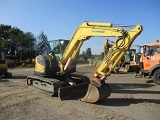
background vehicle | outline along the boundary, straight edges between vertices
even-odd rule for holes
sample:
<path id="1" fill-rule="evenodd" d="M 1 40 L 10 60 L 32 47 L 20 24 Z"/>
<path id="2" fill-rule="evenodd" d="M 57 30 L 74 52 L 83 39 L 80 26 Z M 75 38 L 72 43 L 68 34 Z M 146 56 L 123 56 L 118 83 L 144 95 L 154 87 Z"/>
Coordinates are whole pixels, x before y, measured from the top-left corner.
<path id="1" fill-rule="evenodd" d="M 142 47 L 142 51 L 143 51 L 140 57 L 140 59 L 136 59 L 139 61 L 140 71 L 141 73 L 142 71 L 143 76 L 147 76 L 152 77 L 154 82 L 158 84 L 160 84 L 160 43 L 158 39 L 156 42 L 152 43 L 146 44 Z"/>
<path id="2" fill-rule="evenodd" d="M 85 22 L 76 29 L 68 45 L 66 40 L 60 40 L 53 42 L 52 47 L 51 45 L 52 50 L 46 54 L 37 56 L 35 64 L 35 75 L 27 76 L 27 84 L 43 90 L 48 92 L 52 94 L 52 96 L 57 96 L 62 99 L 67 99 L 75 97 L 82 96 L 81 101 L 93 103 L 99 100 L 107 98 L 111 94 L 111 90 L 109 86 L 105 81 L 107 77 L 111 74 L 111 72 L 122 58 L 133 42 L 136 38 L 142 31 L 142 25 L 136 25 L 133 29 L 129 30 L 124 29 L 119 26 L 114 26 L 113 24 L 109 23 L 108 23 Z M 93 36 L 100 37 L 117 37 L 117 41 L 115 43 L 108 52 L 95 72 L 91 80 L 87 77 L 82 75 L 74 74 L 76 70 L 75 61 L 82 45 L 84 41 L 88 40 Z"/>
<path id="3" fill-rule="evenodd" d="M 138 62 L 137 59 L 139 59 L 141 54 L 141 50 L 142 46 L 138 45 L 132 45 L 131 47 L 126 53 L 124 57 L 124 59 L 121 66 L 125 67 L 127 72 L 134 72 L 135 70 L 135 68 L 139 68 L 139 64 L 136 62 Z"/>
<path id="4" fill-rule="evenodd" d="M 115 73 L 119 73 L 119 71 L 120 69 L 127 72 L 134 72 L 135 62 L 135 57 L 136 53 L 139 53 L 139 46 L 137 45 L 132 45 L 130 49 L 128 50 L 127 51 L 124 56 L 120 61 L 113 71 Z M 106 55 L 109 50 L 112 46 L 114 42 L 107 39 L 106 41 L 105 39 L 104 46 L 104 56 Z"/>
<path id="5" fill-rule="evenodd" d="M 8 65 L 6 59 L 6 52 L 4 50 L 0 50 L 0 76 L 4 76 L 8 78 L 11 78 L 12 77 L 12 73 L 8 72 Z"/>

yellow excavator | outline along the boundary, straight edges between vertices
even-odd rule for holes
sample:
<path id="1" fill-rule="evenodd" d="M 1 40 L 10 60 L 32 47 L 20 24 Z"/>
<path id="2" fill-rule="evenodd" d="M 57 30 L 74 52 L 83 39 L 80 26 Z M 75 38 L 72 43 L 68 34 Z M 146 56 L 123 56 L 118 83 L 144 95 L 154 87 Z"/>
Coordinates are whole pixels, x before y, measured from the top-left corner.
<path id="1" fill-rule="evenodd" d="M 51 50 L 44 54 L 36 56 L 34 75 L 27 76 L 27 85 L 36 88 L 40 89 L 45 92 L 53 96 L 58 96 L 62 100 L 80 98 L 81 101 L 90 103 L 94 103 L 98 101 L 106 98 L 110 96 L 111 90 L 109 86 L 105 81 L 108 76 L 110 76 L 111 72 L 122 58 L 133 42 L 136 38 L 141 33 L 143 29 L 141 25 L 129 26 L 121 26 L 115 25 L 111 23 L 87 22 L 83 22 L 75 31 L 70 41 L 61 39 L 50 42 Z M 116 37 L 117 41 L 113 45 L 107 53 L 99 66 L 93 75 L 94 76 L 90 79 L 86 76 L 81 75 L 76 73 L 76 59 L 82 45 L 84 41 L 88 40 L 92 37 Z M 128 31 L 128 27 L 132 27 L 132 29 Z M 127 30 L 124 28 L 127 27 Z"/>

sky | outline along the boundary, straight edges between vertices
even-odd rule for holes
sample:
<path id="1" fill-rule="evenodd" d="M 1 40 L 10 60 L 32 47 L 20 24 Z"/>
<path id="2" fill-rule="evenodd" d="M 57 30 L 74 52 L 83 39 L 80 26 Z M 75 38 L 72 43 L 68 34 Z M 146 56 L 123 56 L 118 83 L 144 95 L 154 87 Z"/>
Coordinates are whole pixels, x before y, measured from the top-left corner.
<path id="1" fill-rule="evenodd" d="M 12 27 L 16 27 L 20 29 L 25 32 L 32 32 L 35 36 L 39 35 L 42 30 L 48 36 L 48 40 L 65 39 L 70 40 L 77 27 L 85 21 L 98 22 L 109 22 L 115 24 L 135 25 L 140 24 L 143 26 L 143 32 L 136 39 L 132 45 L 142 45 L 151 42 L 155 42 L 156 40 L 160 40 L 160 0 L 0 0 L 0 24 L 11 25 Z M 87 48 L 91 48 L 92 54 L 101 54 L 103 51 L 103 46 L 105 38 L 104 37 L 100 38 L 96 37 L 86 41 L 84 43 L 82 46 L 81 51 L 86 51 Z"/>

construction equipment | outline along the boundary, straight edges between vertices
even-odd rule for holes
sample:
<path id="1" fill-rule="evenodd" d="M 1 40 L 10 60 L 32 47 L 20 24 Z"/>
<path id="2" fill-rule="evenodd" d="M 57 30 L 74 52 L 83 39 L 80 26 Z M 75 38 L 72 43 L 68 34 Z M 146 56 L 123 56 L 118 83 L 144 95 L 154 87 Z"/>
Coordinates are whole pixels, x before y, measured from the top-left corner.
<path id="1" fill-rule="evenodd" d="M 152 43 L 146 44 L 141 47 L 142 54 L 139 54 L 137 57 L 136 62 L 138 66 L 139 64 L 139 68 L 136 73 L 138 74 L 136 75 L 141 75 L 142 77 L 142 74 L 145 78 L 145 76 L 152 77 L 154 82 L 155 82 L 155 83 L 160 85 L 160 43 L 158 39 L 157 41 Z"/>
<path id="2" fill-rule="evenodd" d="M 86 102 L 93 103 L 106 98 L 110 96 L 111 90 L 109 86 L 105 81 L 107 77 L 111 74 L 111 72 L 122 58 L 133 42 L 136 38 L 142 31 L 142 25 L 130 26 L 117 26 L 110 23 L 87 22 L 83 22 L 76 30 L 69 42 L 65 40 L 57 40 L 52 42 L 52 51 L 48 52 L 48 54 L 40 55 L 36 57 L 34 75 L 28 76 L 27 79 L 27 84 L 45 91 L 45 92 L 49 93 L 53 96 L 58 96 L 62 100 L 78 97 L 84 97 L 79 100 Z M 115 43 L 108 52 L 95 72 L 90 80 L 88 77 L 74 73 L 76 70 L 76 59 L 82 45 L 84 41 L 88 40 L 92 37 L 117 37 L 117 41 Z M 126 30 L 121 27 L 134 27 L 130 30 Z M 112 63 L 112 66 L 109 65 Z"/>
<path id="3" fill-rule="evenodd" d="M 116 66 L 112 72 L 115 73 L 119 73 L 119 71 L 120 69 L 126 72 L 133 72 L 134 70 L 134 66 L 133 68 L 135 61 L 135 57 L 134 57 L 136 53 L 136 49 L 135 48 L 131 48 L 128 50 L 127 51 L 124 56 L 119 62 L 117 66 Z M 113 46 L 114 42 L 107 39 L 106 39 L 104 43 L 104 57 L 112 46 Z M 136 46 L 137 48 L 137 45 L 133 45 Z M 131 47 L 133 47 L 132 45 Z"/>
<path id="4" fill-rule="evenodd" d="M 121 66 L 120 64 L 121 67 L 126 69 L 127 72 L 133 72 L 134 70 L 132 65 L 134 60 L 134 57 L 136 53 L 136 49 L 129 49 L 124 56 L 124 57 L 121 61 Z"/>
<path id="5" fill-rule="evenodd" d="M 7 78 L 11 78 L 12 77 L 12 73 L 8 72 L 8 64 L 6 60 L 6 52 L 4 50 L 0 50 L 0 77 L 5 76 Z"/>
<path id="6" fill-rule="evenodd" d="M 106 56 L 108 52 L 111 48 L 113 46 L 114 42 L 109 40 L 110 39 L 106 39 L 104 42 L 104 58 Z M 119 64 L 113 69 L 112 73 L 119 73 L 120 68 L 119 65 Z M 110 65 L 112 65 L 111 63 Z M 120 60 L 120 62 L 121 62 L 121 61 Z M 113 63 L 114 63 L 114 62 L 113 61 Z"/>

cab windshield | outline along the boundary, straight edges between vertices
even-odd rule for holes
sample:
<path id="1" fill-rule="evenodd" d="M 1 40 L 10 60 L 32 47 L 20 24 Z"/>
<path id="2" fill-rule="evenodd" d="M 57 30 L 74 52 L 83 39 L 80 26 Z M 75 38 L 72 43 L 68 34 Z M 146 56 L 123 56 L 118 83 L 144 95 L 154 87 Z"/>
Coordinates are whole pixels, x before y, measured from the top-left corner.
<path id="1" fill-rule="evenodd" d="M 51 41 L 49 42 L 51 50 L 56 54 L 63 54 L 64 51 L 68 43 L 68 41 L 66 40 L 53 40 L 55 41 Z"/>
<path id="2" fill-rule="evenodd" d="M 160 54 L 160 46 L 148 46 L 146 47 L 146 51 L 145 55 L 153 55 Z"/>
<path id="3" fill-rule="evenodd" d="M 53 53 L 61 53 L 60 50 L 61 52 L 60 48 L 59 41 L 51 41 L 49 42 L 51 50 L 55 52 Z"/>

